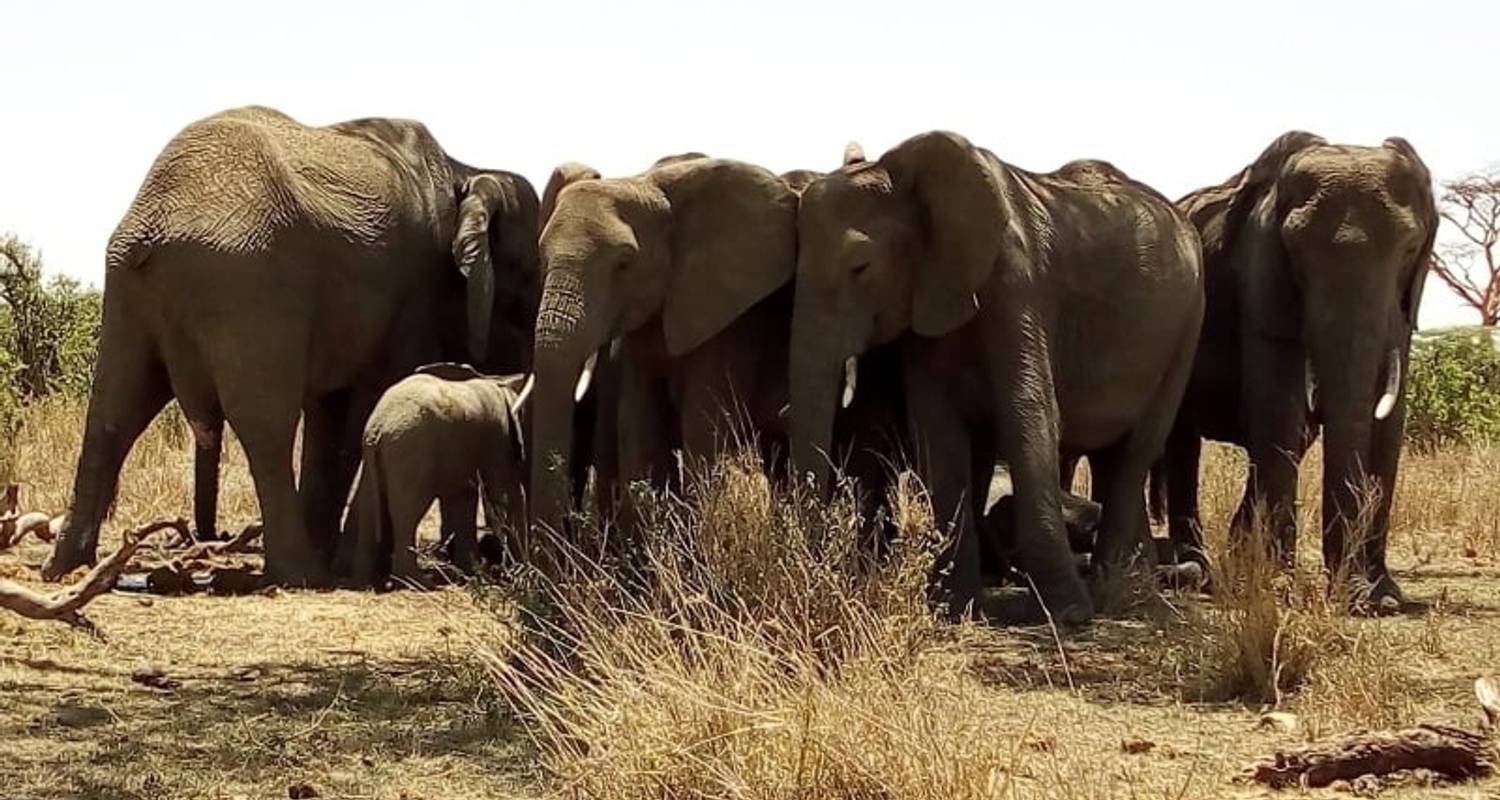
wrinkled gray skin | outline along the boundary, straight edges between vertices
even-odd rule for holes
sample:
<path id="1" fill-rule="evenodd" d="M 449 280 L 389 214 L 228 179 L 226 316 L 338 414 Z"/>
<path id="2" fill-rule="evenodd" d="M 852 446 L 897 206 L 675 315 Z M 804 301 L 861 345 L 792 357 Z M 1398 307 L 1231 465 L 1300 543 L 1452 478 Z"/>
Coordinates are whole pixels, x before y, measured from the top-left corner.
<path id="1" fill-rule="evenodd" d="M 358 523 L 344 535 L 357 537 L 352 562 L 352 578 L 361 585 L 377 585 L 387 576 L 410 581 L 419 580 L 414 550 L 417 526 L 434 501 L 440 502 L 442 535 L 454 564 L 463 571 L 473 571 L 477 558 L 476 511 L 482 486 L 487 512 L 503 510 L 511 526 L 524 525 L 523 489 L 525 481 L 523 432 L 515 401 L 525 376 L 487 377 L 467 365 L 439 364 L 424 367 L 385 391 L 370 416 L 364 430 L 360 478 L 349 517 Z"/>
<path id="2" fill-rule="evenodd" d="M 939 588 L 951 612 L 968 608 L 978 588 L 979 568 L 972 493 L 987 486 L 997 458 L 1009 464 L 1016 492 L 1018 553 L 1054 620 L 1077 623 L 1092 618 L 1094 607 L 1069 550 L 1061 513 L 1059 448 L 1088 455 L 1095 466 L 1096 499 L 1104 505 L 1098 560 L 1116 566 L 1145 553 L 1144 480 L 1166 437 L 1191 366 L 1203 309 L 1197 234 L 1168 201 L 1102 162 L 1076 162 L 1043 176 L 1012 168 L 954 133 L 936 132 L 911 138 L 872 163 L 851 165 L 813 183 L 802 196 L 791 361 L 791 435 L 794 463 L 826 485 L 829 450 L 846 358 L 903 337 L 904 379 L 910 428 L 918 438 L 915 458 L 940 520 L 957 528 Z"/>
<path id="3" fill-rule="evenodd" d="M 989 574 L 1004 577 L 1016 559 L 1016 499 L 1014 494 L 1005 494 L 997 499 L 984 514 L 980 526 L 988 546 L 982 548 Z M 1062 504 L 1061 513 L 1071 551 L 1076 554 L 1091 553 L 1094 549 L 1095 540 L 1102 517 L 1102 507 L 1097 503 L 1064 490 L 1061 494 Z"/>
<path id="4" fill-rule="evenodd" d="M 1190 194 L 1178 203 L 1202 234 L 1208 307 L 1194 373 L 1165 460 L 1171 533 L 1179 552 L 1202 554 L 1197 495 L 1200 436 L 1238 444 L 1248 449 L 1253 468 L 1233 528 L 1242 537 L 1250 528 L 1257 503 L 1268 510 L 1267 528 L 1284 560 L 1295 558 L 1297 466 L 1321 426 L 1324 438 L 1323 513 L 1322 528 L 1325 565 L 1334 571 L 1351 558 L 1355 578 L 1368 578 L 1371 603 L 1385 611 L 1400 608 L 1401 594 L 1386 565 L 1385 544 L 1404 427 L 1404 374 L 1437 222 L 1428 169 L 1407 141 L 1393 137 L 1377 147 L 1336 146 L 1306 132 L 1291 132 L 1275 140 L 1255 161 L 1225 183 Z M 1370 480 L 1379 491 L 1368 537 L 1360 545 L 1351 523 L 1358 514 L 1358 488 Z M 1394 392 L 1388 416 L 1377 420 L 1375 412 L 1386 392 Z"/>
<path id="5" fill-rule="evenodd" d="M 100 525 L 114 495 L 121 464 L 138 434 L 174 395 L 196 431 L 218 431 L 227 418 L 247 454 L 265 524 L 267 578 L 280 583 L 313 584 L 325 581 L 333 536 L 358 459 L 360 431 L 381 390 L 419 365 L 463 355 L 495 372 L 525 371 L 539 282 L 536 266 L 537 195 L 524 178 L 510 173 L 477 170 L 448 157 L 421 123 L 369 118 L 313 129 L 270 109 L 248 106 L 187 125 L 161 152 L 108 245 L 102 337 L 69 519 L 42 574 L 52 580 L 94 559 Z M 292 446 L 300 412 L 304 420 L 300 487 L 293 477 Z M 198 508 L 206 510 L 210 472 L 198 469 Z"/>
<path id="6" fill-rule="evenodd" d="M 668 473 L 671 449 L 681 448 L 689 458 L 711 457 L 732 433 L 724 408 L 744 407 L 753 430 L 776 425 L 785 399 L 786 325 L 790 302 L 788 285 L 794 268 L 796 196 L 776 175 L 744 163 L 691 155 L 666 159 L 637 177 L 565 181 L 540 241 L 545 282 L 536 328 L 532 493 L 537 521 L 558 528 L 568 504 L 574 429 L 574 395 L 587 358 L 618 338 L 618 384 L 613 402 L 620 480 L 662 482 Z"/>

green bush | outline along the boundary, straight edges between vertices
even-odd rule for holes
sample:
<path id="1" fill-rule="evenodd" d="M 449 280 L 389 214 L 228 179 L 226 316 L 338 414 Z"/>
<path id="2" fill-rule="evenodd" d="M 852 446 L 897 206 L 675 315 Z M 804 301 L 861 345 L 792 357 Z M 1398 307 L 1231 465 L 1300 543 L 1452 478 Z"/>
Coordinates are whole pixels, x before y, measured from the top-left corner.
<path id="1" fill-rule="evenodd" d="M 1420 336 L 1412 341 L 1407 400 L 1407 438 L 1418 446 L 1433 448 L 1449 443 L 1500 443 L 1500 341 L 1494 328 L 1468 327 L 1450 329 Z"/>
<path id="2" fill-rule="evenodd" d="M 65 276 L 43 277 L 41 258 L 30 246 L 14 235 L 0 236 L 0 429 L 8 430 L 14 427 L 20 409 L 27 403 L 54 394 L 83 397 L 87 393 L 95 363 L 102 320 L 102 293 Z"/>

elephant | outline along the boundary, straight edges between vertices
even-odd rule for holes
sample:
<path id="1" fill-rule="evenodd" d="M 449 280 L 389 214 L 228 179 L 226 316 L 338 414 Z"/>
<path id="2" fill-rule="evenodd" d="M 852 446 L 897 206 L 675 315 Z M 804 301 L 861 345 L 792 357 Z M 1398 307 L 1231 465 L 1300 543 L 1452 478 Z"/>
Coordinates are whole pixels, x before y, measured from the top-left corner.
<path id="1" fill-rule="evenodd" d="M 417 525 L 435 500 L 441 504 L 442 536 L 454 565 L 466 573 L 475 570 L 478 552 L 476 514 L 481 486 L 487 512 L 504 510 L 507 521 L 517 530 L 526 523 L 522 493 L 526 478 L 524 433 L 519 416 L 525 398 L 520 395 L 524 375 L 486 376 L 466 364 L 443 363 L 424 366 L 383 392 L 364 428 L 360 477 L 349 517 L 358 523 L 344 533 L 353 537 L 353 579 L 360 585 L 372 585 L 387 575 L 403 580 L 418 580 L 414 548 Z M 498 519 L 491 517 L 491 527 L 499 534 Z"/>
<path id="2" fill-rule="evenodd" d="M 567 506 L 575 399 L 584 396 L 592 383 L 601 348 L 615 347 L 618 380 L 610 406 L 616 431 L 618 475 L 624 482 L 665 480 L 673 447 L 692 458 L 712 456 L 733 430 L 728 414 L 743 409 L 756 431 L 775 425 L 785 401 L 786 338 L 790 307 L 790 281 L 795 264 L 796 194 L 774 174 L 746 163 L 691 154 L 663 159 L 637 177 L 553 179 L 562 184 L 540 242 L 545 284 L 535 330 L 532 495 L 537 522 L 559 529 Z"/>
<path id="3" fill-rule="evenodd" d="M 1094 617 L 1094 604 L 1069 551 L 1061 513 L 1059 448 L 1090 456 L 1103 509 L 1096 561 L 1118 566 L 1139 555 L 1150 558 L 1142 485 L 1166 439 L 1191 367 L 1204 305 L 1197 232 L 1168 200 L 1103 161 L 1073 161 L 1052 174 L 1035 174 L 1011 166 L 955 133 L 936 130 L 905 140 L 875 161 L 850 164 L 807 187 L 799 208 L 796 294 L 791 334 L 790 433 L 793 463 L 825 487 L 835 408 L 856 393 L 859 357 L 875 346 L 899 341 L 916 466 L 931 494 L 937 519 L 953 527 L 953 539 L 936 572 L 935 596 L 955 615 L 970 610 L 978 588 L 979 554 L 974 528 L 976 496 L 988 486 L 997 459 L 1008 463 L 1015 486 L 1018 560 L 1040 591 L 1035 599 L 1060 623 L 1082 623 Z"/>
<path id="4" fill-rule="evenodd" d="M 1365 578 L 1372 608 L 1398 610 L 1403 594 L 1387 568 L 1385 547 L 1404 426 L 1404 372 L 1438 222 L 1428 169 L 1409 142 L 1393 136 L 1377 147 L 1332 144 L 1310 133 L 1295 130 L 1278 137 L 1251 163 L 1223 183 L 1187 194 L 1178 204 L 1201 233 L 1208 309 L 1189 387 L 1159 470 L 1164 471 L 1170 532 L 1177 551 L 1203 558 L 1197 494 L 1198 466 L 1202 436 L 1246 447 L 1253 468 L 1232 526 L 1237 542 L 1251 529 L 1257 505 L 1265 509 L 1272 546 L 1287 563 L 1295 559 L 1297 467 L 1321 427 L 1324 438 L 1322 547 L 1326 569 L 1354 568 L 1353 578 Z M 1367 481 L 1378 491 L 1368 531 L 1355 530 Z"/>
<path id="5" fill-rule="evenodd" d="M 284 584 L 318 584 L 327 579 L 329 552 L 358 459 L 360 432 L 381 391 L 419 365 L 460 354 L 496 373 L 528 370 L 531 337 L 540 291 L 536 243 L 538 200 L 533 187 L 519 174 L 475 169 L 448 156 L 425 126 L 411 120 L 369 118 L 312 128 L 270 108 L 245 106 L 190 123 L 160 153 L 107 246 L 103 329 L 68 522 L 42 574 L 52 580 L 94 559 L 100 525 L 113 498 L 122 461 L 138 435 L 173 395 L 196 430 L 217 431 L 227 419 L 246 451 L 265 525 L 267 579 Z M 303 418 L 300 485 L 295 481 L 291 456 L 300 412 Z"/>

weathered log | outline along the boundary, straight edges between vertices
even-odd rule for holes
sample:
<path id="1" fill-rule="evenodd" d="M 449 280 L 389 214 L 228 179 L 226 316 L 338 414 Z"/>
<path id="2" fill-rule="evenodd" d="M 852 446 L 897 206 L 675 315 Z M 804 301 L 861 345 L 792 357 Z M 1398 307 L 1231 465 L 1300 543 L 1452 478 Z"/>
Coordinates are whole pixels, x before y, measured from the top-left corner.
<path id="1" fill-rule="evenodd" d="M 244 527 L 237 535 L 228 540 L 208 542 L 195 544 L 191 549 L 179 556 L 179 560 L 186 561 L 208 558 L 230 554 L 247 552 L 251 544 L 262 535 L 264 528 L 261 523 L 253 523 Z"/>
<path id="2" fill-rule="evenodd" d="M 1433 724 L 1424 724 L 1403 730 L 1354 734 L 1330 742 L 1309 744 L 1279 751 L 1269 758 L 1251 764 L 1242 776 L 1248 780 L 1277 788 L 1293 786 L 1323 787 L 1339 780 L 1351 780 L 1366 775 L 1383 775 L 1404 770 L 1427 769 L 1454 781 L 1487 776 L 1494 771 L 1496 754 L 1490 741 L 1481 734 L 1455 727 Z"/>
<path id="3" fill-rule="evenodd" d="M 121 547 L 98 564 L 77 584 L 50 595 L 39 594 L 13 582 L 0 579 L 0 607 L 14 611 L 30 619 L 61 621 L 73 626 L 93 630 L 93 625 L 81 612 L 82 607 L 99 595 L 110 590 L 146 537 L 158 531 L 175 527 L 177 523 L 171 521 L 155 523 L 123 534 Z"/>

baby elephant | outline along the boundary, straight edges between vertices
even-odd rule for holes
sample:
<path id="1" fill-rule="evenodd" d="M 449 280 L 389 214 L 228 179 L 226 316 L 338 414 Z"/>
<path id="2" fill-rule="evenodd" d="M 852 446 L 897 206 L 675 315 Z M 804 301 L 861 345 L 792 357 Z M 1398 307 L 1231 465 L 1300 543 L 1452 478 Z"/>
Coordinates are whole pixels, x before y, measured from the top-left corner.
<path id="1" fill-rule="evenodd" d="M 352 578 L 364 585 L 372 585 L 387 574 L 406 580 L 417 580 L 415 550 L 417 526 L 435 499 L 440 503 L 442 535 L 454 563 L 460 570 L 473 571 L 477 559 L 476 516 L 479 486 L 483 486 L 487 518 L 491 509 L 504 510 L 513 526 L 524 520 L 521 491 L 526 473 L 519 410 L 525 399 L 521 389 L 524 376 L 486 377 L 467 365 L 444 363 L 425 366 L 388 389 L 379 400 L 364 428 L 361 475 L 350 516 L 354 524 Z"/>

